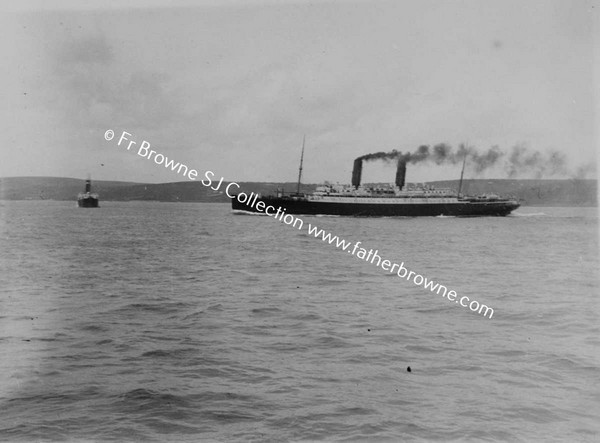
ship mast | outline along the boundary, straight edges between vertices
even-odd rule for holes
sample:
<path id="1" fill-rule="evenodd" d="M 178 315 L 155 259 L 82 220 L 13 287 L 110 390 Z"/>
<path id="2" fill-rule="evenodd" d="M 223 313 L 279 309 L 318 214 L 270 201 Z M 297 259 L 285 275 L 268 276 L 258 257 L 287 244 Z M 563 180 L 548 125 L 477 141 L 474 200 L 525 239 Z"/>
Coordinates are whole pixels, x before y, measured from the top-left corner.
<path id="1" fill-rule="evenodd" d="M 305 143 L 305 136 L 304 134 L 302 148 L 301 159 L 300 163 L 298 179 L 297 188 L 297 194 L 301 193 L 300 192 L 301 177 L 302 173 L 303 165 L 303 158 Z"/>
<path id="2" fill-rule="evenodd" d="M 466 152 L 465 152 L 463 160 L 463 162 L 460 179 L 459 184 L 458 194 L 458 198 L 460 198 L 460 195 L 462 187 L 463 178 L 466 161 Z"/>

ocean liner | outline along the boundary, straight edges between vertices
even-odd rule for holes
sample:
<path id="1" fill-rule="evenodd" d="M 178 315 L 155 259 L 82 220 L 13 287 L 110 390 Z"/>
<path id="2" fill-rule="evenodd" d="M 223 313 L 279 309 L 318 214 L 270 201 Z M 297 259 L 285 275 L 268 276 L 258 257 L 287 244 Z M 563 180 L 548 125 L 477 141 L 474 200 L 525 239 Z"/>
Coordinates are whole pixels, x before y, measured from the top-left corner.
<path id="1" fill-rule="evenodd" d="M 304 146 L 303 146 L 296 192 L 287 194 L 278 190 L 277 195 L 265 196 L 255 195 L 253 199 L 242 192 L 231 198 L 233 211 L 274 214 L 279 208 L 289 214 L 335 215 L 350 216 L 404 216 L 408 217 L 423 216 L 505 216 L 520 206 L 516 198 L 507 198 L 492 194 L 470 196 L 461 194 L 465 160 L 461 174 L 458 191 L 447 188 L 437 189 L 429 185 L 405 184 L 406 168 L 406 161 L 400 158 L 397 164 L 395 183 L 384 186 L 379 185 L 365 186 L 361 185 L 362 166 L 363 158 L 357 158 L 354 163 L 351 185 L 334 185 L 326 183 L 320 186 L 311 194 L 300 193 L 300 185 Z"/>
<path id="2" fill-rule="evenodd" d="M 77 201 L 79 207 L 90 208 L 95 208 L 99 207 L 99 198 L 98 194 L 91 192 L 91 180 L 89 177 L 86 181 L 85 188 L 85 193 L 79 193 Z"/>

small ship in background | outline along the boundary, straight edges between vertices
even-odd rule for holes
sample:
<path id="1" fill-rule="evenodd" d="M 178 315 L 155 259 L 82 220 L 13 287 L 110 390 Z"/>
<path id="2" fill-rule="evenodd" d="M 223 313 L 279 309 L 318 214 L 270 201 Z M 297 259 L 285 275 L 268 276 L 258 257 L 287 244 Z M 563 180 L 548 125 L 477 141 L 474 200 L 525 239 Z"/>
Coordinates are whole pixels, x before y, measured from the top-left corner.
<path id="1" fill-rule="evenodd" d="M 95 208 L 99 207 L 99 197 L 97 193 L 91 193 L 91 179 L 89 176 L 86 181 L 85 188 L 85 193 L 79 193 L 77 201 L 78 203 L 78 207 L 91 208 Z"/>

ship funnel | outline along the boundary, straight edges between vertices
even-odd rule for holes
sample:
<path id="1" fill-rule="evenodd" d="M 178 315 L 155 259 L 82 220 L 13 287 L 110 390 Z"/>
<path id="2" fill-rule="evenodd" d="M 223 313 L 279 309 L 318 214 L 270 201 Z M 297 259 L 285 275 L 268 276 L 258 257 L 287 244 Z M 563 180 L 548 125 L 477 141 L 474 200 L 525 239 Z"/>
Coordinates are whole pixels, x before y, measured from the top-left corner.
<path id="1" fill-rule="evenodd" d="M 406 161 L 402 159 L 399 159 L 398 161 L 395 182 L 396 186 L 400 188 L 401 189 L 403 188 L 405 184 L 406 166 Z"/>
<path id="2" fill-rule="evenodd" d="M 355 188 L 359 187 L 361 182 L 362 168 L 362 158 L 357 158 L 356 160 L 355 158 L 352 174 L 352 184 Z"/>
<path id="3" fill-rule="evenodd" d="M 91 180 L 89 177 L 87 180 L 86 178 L 85 192 L 87 193 L 91 192 Z"/>

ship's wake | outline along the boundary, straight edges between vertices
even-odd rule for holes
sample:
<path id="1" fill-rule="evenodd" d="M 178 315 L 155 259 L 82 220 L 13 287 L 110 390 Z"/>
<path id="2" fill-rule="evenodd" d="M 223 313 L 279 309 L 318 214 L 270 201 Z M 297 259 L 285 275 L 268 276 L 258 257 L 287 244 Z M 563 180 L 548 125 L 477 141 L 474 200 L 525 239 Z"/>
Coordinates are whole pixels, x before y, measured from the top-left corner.
<path id="1" fill-rule="evenodd" d="M 532 217 L 547 216 L 549 215 L 543 212 L 529 213 L 512 212 L 509 216 L 522 217 Z"/>

